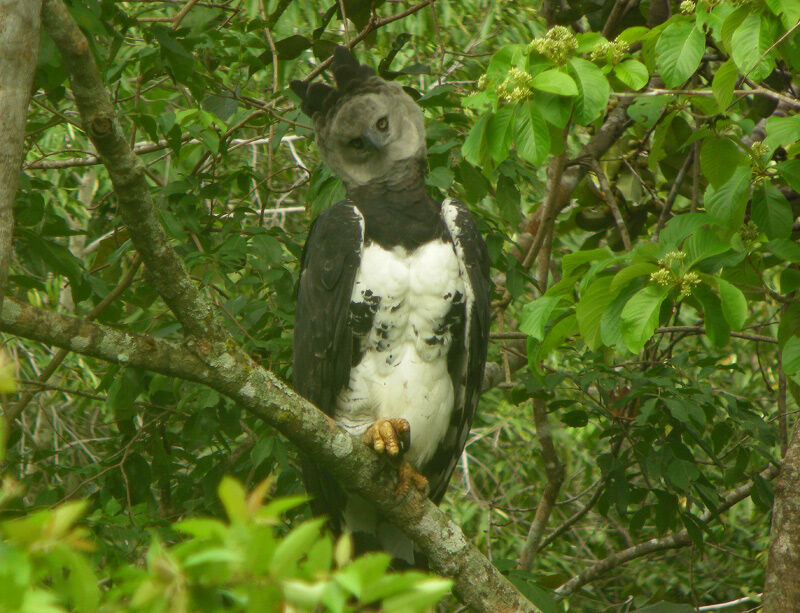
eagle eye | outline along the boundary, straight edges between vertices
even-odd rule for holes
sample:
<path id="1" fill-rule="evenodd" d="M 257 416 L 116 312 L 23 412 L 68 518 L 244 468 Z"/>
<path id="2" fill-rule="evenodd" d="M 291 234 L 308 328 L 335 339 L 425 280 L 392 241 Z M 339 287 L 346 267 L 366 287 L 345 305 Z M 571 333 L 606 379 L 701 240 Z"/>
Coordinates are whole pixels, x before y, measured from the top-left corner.
<path id="1" fill-rule="evenodd" d="M 364 148 L 364 142 L 362 138 L 361 137 L 358 137 L 351 139 L 348 144 L 351 147 L 355 149 L 359 150 Z"/>
<path id="2" fill-rule="evenodd" d="M 385 131 L 388 127 L 388 117 L 386 116 L 382 116 L 384 117 L 379 118 L 376 123 L 376 128 L 380 131 Z"/>

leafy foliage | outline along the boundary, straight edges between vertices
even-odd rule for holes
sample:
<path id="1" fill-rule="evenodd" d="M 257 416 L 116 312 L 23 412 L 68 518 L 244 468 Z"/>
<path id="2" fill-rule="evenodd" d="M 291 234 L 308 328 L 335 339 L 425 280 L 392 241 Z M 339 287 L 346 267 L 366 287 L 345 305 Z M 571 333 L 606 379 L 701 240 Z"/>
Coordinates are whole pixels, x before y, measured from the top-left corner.
<path id="1" fill-rule="evenodd" d="M 779 459 L 797 409 L 800 380 L 799 231 L 800 150 L 798 5 L 793 0 L 672 2 L 659 20 L 655 0 L 612 15 L 616 3 L 582 0 L 561 11 L 556 3 L 440 2 L 371 30 L 371 5 L 382 19 L 400 10 L 392 3 L 198 2 L 176 23 L 178 3 L 85 0 L 69 6 L 88 38 L 129 136 L 146 169 L 162 223 L 194 278 L 224 314 L 231 334 L 268 368 L 289 380 L 294 297 L 301 246 L 311 218 L 344 196 L 342 184 L 319 165 L 309 125 L 285 84 L 310 73 L 345 38 L 363 32 L 356 54 L 415 95 L 426 114 L 431 194 L 461 198 L 475 212 L 487 241 L 496 284 L 493 359 L 506 380 L 484 395 L 471 439 L 444 506 L 483 550 L 543 610 L 614 610 L 670 610 L 753 596 L 762 589 L 772 491 L 762 472 Z M 10 428 L 0 550 L 0 608 L 11 610 L 163 610 L 270 607 L 284 598 L 300 609 L 345 610 L 380 601 L 385 610 L 422 610 L 440 597 L 446 584 L 422 575 L 387 573 L 383 554 L 348 560 L 346 540 L 333 542 L 303 504 L 295 451 L 282 438 L 221 395 L 197 384 L 70 354 L 46 377 L 54 351 L 33 342 L 4 336 L 9 362 L 0 362 L 0 393 L 23 412 Z M 117 197 L 81 129 L 55 44 L 43 34 L 27 139 L 28 153 L 15 209 L 15 253 L 8 294 L 32 304 L 163 338 L 179 339 L 179 325 L 141 273 L 116 208 Z M 566 474 L 531 571 L 518 570 L 516 563 L 548 479 L 542 438 L 532 422 L 532 399 L 545 405 L 554 446 Z M 558 590 L 597 561 L 655 538 L 685 533 L 692 545 L 628 562 L 569 592 Z M 275 498 L 262 507 L 260 485 L 272 473 Z M 745 499 L 728 510 L 725 495 L 745 487 Z"/>

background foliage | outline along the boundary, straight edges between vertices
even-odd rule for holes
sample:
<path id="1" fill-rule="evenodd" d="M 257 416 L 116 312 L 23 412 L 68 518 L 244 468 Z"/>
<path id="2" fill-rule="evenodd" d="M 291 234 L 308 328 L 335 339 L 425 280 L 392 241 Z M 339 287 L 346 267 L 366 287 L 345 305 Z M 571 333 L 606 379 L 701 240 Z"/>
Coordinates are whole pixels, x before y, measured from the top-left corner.
<path id="1" fill-rule="evenodd" d="M 309 74 L 339 44 L 358 39 L 357 56 L 412 92 L 427 115 L 430 191 L 462 199 L 475 212 L 488 243 L 496 285 L 493 359 L 501 376 L 484 396 L 470 440 L 444 505 L 479 547 L 543 610 L 638 610 L 661 602 L 663 612 L 748 597 L 737 611 L 753 607 L 763 586 L 774 471 L 794 422 L 800 378 L 799 244 L 800 106 L 794 90 L 800 65 L 799 7 L 791 0 L 742 1 L 513 3 L 476 0 L 412 4 L 344 2 L 240 0 L 196 3 L 178 20 L 181 1 L 72 2 L 132 142 L 146 166 L 161 220 L 193 276 L 225 314 L 230 332 L 267 367 L 288 380 L 298 256 L 311 218 L 344 195 L 341 184 L 319 165 L 309 126 L 286 85 Z M 449 587 L 421 574 L 385 575 L 388 559 L 380 554 L 351 562 L 346 541 L 333 542 L 305 507 L 294 450 L 283 438 L 209 388 L 136 369 L 122 368 L 5 335 L 5 351 L 18 366 L 18 391 L 0 381 L 10 422 L 0 503 L 0 597 L 3 610 L 270 610 L 282 598 L 301 608 L 317 603 L 336 611 L 383 599 L 384 610 L 423 610 Z M 9 294 L 39 306 L 166 338 L 175 337 L 179 325 L 144 278 L 118 215 L 112 186 L 81 129 L 58 52 L 43 33 L 18 200 Z M 536 510 L 548 486 L 556 492 L 544 539 L 528 545 L 529 564 L 516 568 Z M 618 552 L 631 552 L 631 562 L 589 577 L 593 565 Z M 640 560 L 642 543 L 676 538 Z M 594 147 L 610 125 L 616 131 L 606 147 Z M 269 474 L 274 502 L 260 506 Z"/>

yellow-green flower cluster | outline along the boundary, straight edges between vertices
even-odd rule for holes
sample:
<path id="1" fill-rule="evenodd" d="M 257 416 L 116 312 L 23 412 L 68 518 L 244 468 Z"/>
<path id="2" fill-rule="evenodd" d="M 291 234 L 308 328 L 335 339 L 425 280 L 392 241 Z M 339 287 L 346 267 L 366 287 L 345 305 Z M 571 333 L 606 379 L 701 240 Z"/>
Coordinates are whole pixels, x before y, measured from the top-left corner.
<path id="1" fill-rule="evenodd" d="M 658 264 L 663 268 L 669 268 L 674 264 L 685 260 L 686 254 L 680 251 L 672 251 L 665 254 L 662 258 L 658 260 Z"/>
<path id="2" fill-rule="evenodd" d="M 698 273 L 693 271 L 689 271 L 682 276 L 679 282 L 679 291 L 682 296 L 686 296 L 691 293 L 692 287 L 700 283 L 701 279 Z"/>
<path id="3" fill-rule="evenodd" d="M 555 26 L 548 31 L 544 37 L 532 40 L 529 46 L 529 51 L 535 51 L 551 60 L 558 65 L 564 64 L 577 48 L 578 44 L 574 34 L 567 28 L 563 26 Z"/>
<path id="4" fill-rule="evenodd" d="M 676 279 L 672 272 L 666 268 L 660 268 L 650 274 L 650 280 L 655 282 L 659 285 L 664 286 L 670 286 L 674 285 Z"/>
<path id="5" fill-rule="evenodd" d="M 753 170 L 752 184 L 756 186 L 773 179 L 777 170 L 777 163 L 769 158 L 770 149 L 764 142 L 757 141 L 752 144 L 749 153 L 752 162 Z"/>
<path id="6" fill-rule="evenodd" d="M 680 10 L 682 14 L 687 15 L 691 14 L 695 11 L 696 5 L 695 1 L 689 0 L 683 0 L 680 5 Z"/>
<path id="7" fill-rule="evenodd" d="M 627 49 L 628 45 L 621 41 L 603 41 L 596 44 L 590 54 L 591 61 L 606 61 L 612 64 L 618 64 L 623 58 Z"/>
<path id="8" fill-rule="evenodd" d="M 476 89 L 480 91 L 482 91 L 486 89 L 488 83 L 488 79 L 485 73 L 478 78 L 476 85 Z"/>
<path id="9" fill-rule="evenodd" d="M 499 100 L 506 102 L 515 102 L 523 100 L 529 97 L 533 92 L 533 77 L 528 73 L 513 66 L 509 71 L 504 81 L 496 87 L 496 92 Z"/>

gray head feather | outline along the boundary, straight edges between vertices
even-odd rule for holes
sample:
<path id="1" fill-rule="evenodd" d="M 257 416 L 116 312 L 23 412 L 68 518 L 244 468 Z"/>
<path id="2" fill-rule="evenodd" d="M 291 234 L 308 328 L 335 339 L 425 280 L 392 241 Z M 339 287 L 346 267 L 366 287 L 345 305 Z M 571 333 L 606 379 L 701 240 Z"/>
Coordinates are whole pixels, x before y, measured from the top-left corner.
<path id="1" fill-rule="evenodd" d="M 341 178 L 349 190 L 371 183 L 403 181 L 403 177 L 395 176 L 400 172 L 417 171 L 424 163 L 426 152 L 422 111 L 399 84 L 386 81 L 375 75 L 368 67 L 359 65 L 347 48 L 340 47 L 336 50 L 332 67 L 337 83 L 337 89 L 315 83 L 308 85 L 298 81 L 292 82 L 292 89 L 301 97 L 303 111 L 312 116 L 317 144 L 322 158 L 335 175 Z M 410 163 L 416 160 L 419 164 Z"/>

